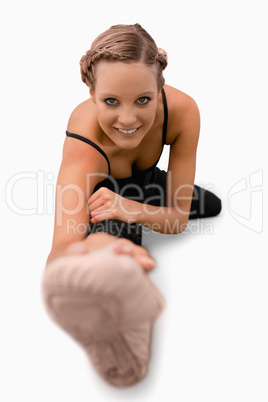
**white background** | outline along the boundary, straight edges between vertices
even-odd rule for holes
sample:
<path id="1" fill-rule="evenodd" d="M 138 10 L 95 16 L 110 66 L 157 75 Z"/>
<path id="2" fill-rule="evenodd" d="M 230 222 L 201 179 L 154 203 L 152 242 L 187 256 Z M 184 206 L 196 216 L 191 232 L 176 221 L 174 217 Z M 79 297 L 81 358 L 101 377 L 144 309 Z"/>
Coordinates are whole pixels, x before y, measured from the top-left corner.
<path id="1" fill-rule="evenodd" d="M 1 159 L 2 205 L 1 232 L 2 238 L 0 291 L 1 325 L 0 360 L 1 378 L 0 401 L 57 402 L 106 402 L 123 401 L 156 402 L 165 400 L 187 402 L 239 402 L 268 402 L 267 257 L 267 226 L 264 221 L 265 183 L 267 172 L 267 95 L 268 91 L 267 76 L 267 9 L 265 1 L 232 0 L 139 1 L 48 1 L 14 0 L 1 5 Z M 151 361 L 147 377 L 136 386 L 121 390 L 106 385 L 96 374 L 82 349 L 59 328 L 54 325 L 44 311 L 40 293 L 40 285 L 45 262 L 50 249 L 53 226 L 54 189 L 68 117 L 75 106 L 88 97 L 88 88 L 80 80 L 79 60 L 98 34 L 117 23 L 131 24 L 138 22 L 154 37 L 158 46 L 167 49 L 170 62 L 165 72 L 166 82 L 191 95 L 199 105 L 202 121 L 197 163 L 196 184 L 207 186 L 222 199 L 223 209 L 219 217 L 189 223 L 189 230 L 178 236 L 144 234 L 144 243 L 159 262 L 150 276 L 164 295 L 167 306 L 154 327 Z M 165 169 L 168 154 L 165 152 L 159 166 Z"/>

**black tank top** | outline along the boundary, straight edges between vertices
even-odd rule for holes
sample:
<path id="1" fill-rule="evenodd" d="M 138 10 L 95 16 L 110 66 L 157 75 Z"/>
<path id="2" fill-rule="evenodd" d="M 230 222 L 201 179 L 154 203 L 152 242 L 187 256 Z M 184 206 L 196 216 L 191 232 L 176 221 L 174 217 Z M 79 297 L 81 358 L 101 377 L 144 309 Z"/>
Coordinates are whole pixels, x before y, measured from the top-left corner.
<path id="1" fill-rule="evenodd" d="M 166 142 L 167 123 L 168 121 L 168 113 L 166 97 L 164 89 L 162 87 L 162 95 L 164 111 L 164 120 L 162 132 L 162 148 L 159 156 L 157 160 L 152 166 L 147 169 L 143 170 L 140 170 L 133 168 L 133 175 L 142 175 L 142 176 L 149 172 L 151 170 L 155 168 L 162 154 L 164 145 Z M 84 142 L 95 148 L 98 151 L 104 156 L 108 164 L 108 175 L 110 175 L 110 163 L 108 158 L 106 154 L 97 144 L 90 140 L 80 135 L 73 133 L 71 133 L 66 130 L 66 136 L 75 138 Z"/>

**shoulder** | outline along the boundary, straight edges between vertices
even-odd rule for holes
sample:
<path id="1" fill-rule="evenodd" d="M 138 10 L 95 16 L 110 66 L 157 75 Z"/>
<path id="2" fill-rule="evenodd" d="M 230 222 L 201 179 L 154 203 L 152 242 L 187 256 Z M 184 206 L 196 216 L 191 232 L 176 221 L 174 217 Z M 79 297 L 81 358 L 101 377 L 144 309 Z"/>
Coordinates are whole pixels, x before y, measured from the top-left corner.
<path id="1" fill-rule="evenodd" d="M 199 131 L 200 125 L 200 115 L 198 106 L 194 99 L 189 95 L 169 85 L 165 85 L 164 89 L 166 94 L 168 110 L 168 127 L 167 140 L 169 144 L 176 140 L 179 135 L 187 131 L 193 127 L 197 129 L 194 131 Z"/>
<path id="2" fill-rule="evenodd" d="M 95 106 L 90 98 L 77 105 L 71 113 L 66 128 L 69 133 L 77 134 L 95 143 L 97 142 L 96 137 L 99 129 L 99 125 L 95 108 Z M 93 165 L 97 168 L 102 170 L 105 172 L 107 169 L 107 162 L 99 151 L 85 142 L 75 138 L 66 136 L 63 146 L 63 161 L 67 161 L 69 163 L 75 162 L 76 163 L 88 165 L 88 164 Z"/>
<path id="3" fill-rule="evenodd" d="M 90 98 L 78 104 L 71 113 L 67 125 L 67 131 L 75 133 L 83 136 L 88 137 L 89 133 L 95 132 L 93 129 L 96 125 L 97 121 L 97 115 L 93 101 Z"/>
<path id="4" fill-rule="evenodd" d="M 197 104 L 193 98 L 189 95 L 185 93 L 174 87 L 167 85 L 164 86 L 168 104 L 168 108 L 170 112 L 176 114 L 174 115 L 178 115 L 178 112 L 181 118 L 185 112 L 193 112 L 198 111 L 198 107 Z"/>

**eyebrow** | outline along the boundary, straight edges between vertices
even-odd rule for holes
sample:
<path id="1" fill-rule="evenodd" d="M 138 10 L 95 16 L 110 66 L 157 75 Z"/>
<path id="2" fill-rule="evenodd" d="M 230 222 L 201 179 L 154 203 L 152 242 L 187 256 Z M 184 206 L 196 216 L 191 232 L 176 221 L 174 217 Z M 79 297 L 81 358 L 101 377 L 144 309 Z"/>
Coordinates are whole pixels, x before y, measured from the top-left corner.
<path id="1" fill-rule="evenodd" d="M 114 94 L 108 93 L 101 93 L 100 96 L 105 97 L 111 97 L 118 98 L 119 96 Z M 137 95 L 136 96 L 136 97 L 140 97 L 144 95 L 149 95 L 149 94 L 151 95 L 156 93 L 152 91 L 145 91 Z"/>

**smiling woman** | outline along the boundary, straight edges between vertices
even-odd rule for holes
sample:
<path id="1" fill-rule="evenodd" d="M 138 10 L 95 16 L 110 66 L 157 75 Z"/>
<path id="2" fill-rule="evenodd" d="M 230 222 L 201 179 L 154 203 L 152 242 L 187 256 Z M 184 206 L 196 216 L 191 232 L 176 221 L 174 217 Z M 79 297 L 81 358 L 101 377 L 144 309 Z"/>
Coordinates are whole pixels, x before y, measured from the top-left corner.
<path id="1" fill-rule="evenodd" d="M 221 201 L 215 194 L 194 184 L 196 155 L 200 126 L 199 111 L 194 99 L 177 89 L 165 84 L 163 72 L 167 65 L 167 53 L 158 47 L 150 35 L 139 24 L 129 25 L 115 25 L 97 37 L 80 61 L 82 81 L 89 87 L 90 98 L 78 105 L 69 118 L 63 150 L 63 158 L 58 177 L 56 199 L 55 224 L 52 248 L 47 263 L 44 284 L 45 301 L 52 318 L 73 336 L 89 353 L 97 369 L 108 382 L 117 386 L 130 385 L 144 378 L 148 363 L 152 325 L 163 306 L 163 300 L 144 272 L 154 269 L 155 261 L 142 245 L 142 226 L 162 233 L 178 234 L 187 228 L 188 219 L 215 216 L 221 211 Z M 157 167 L 164 145 L 170 146 L 168 171 L 164 172 Z M 107 264 L 113 260 L 111 271 Z M 83 276 L 86 282 L 80 281 Z"/>

